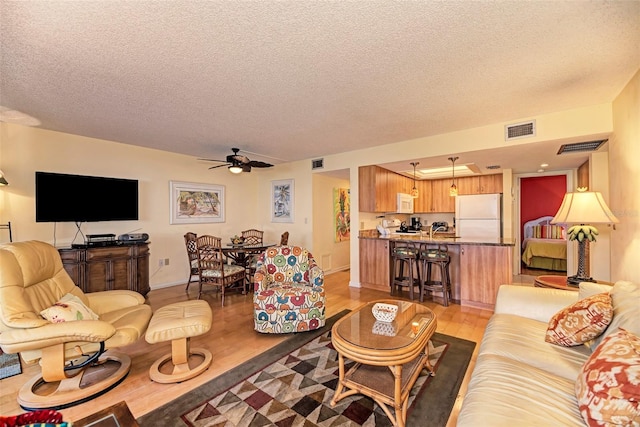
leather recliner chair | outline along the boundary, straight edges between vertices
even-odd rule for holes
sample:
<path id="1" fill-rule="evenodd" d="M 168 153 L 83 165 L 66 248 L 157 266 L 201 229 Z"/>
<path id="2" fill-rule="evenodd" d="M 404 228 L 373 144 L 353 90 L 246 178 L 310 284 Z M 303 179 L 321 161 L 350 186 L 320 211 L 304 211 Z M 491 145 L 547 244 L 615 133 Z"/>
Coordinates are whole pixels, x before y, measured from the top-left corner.
<path id="1" fill-rule="evenodd" d="M 137 292 L 125 290 L 114 290 L 84 294 L 74 283 L 63 267 L 59 252 L 52 246 L 39 240 L 0 245 L 0 346 L 5 353 L 20 353 L 23 360 L 29 364 L 40 360 L 41 372 L 23 386 L 18 394 L 18 402 L 24 409 L 65 408 L 88 400 L 116 386 L 126 377 L 132 364 L 129 356 L 109 349 L 131 344 L 143 336 L 152 314 L 150 306 L 145 304 L 145 298 Z M 67 294 L 71 294 L 77 297 L 98 316 L 98 320 L 77 320 L 55 323 L 46 320 L 39 313 L 52 306 Z"/>

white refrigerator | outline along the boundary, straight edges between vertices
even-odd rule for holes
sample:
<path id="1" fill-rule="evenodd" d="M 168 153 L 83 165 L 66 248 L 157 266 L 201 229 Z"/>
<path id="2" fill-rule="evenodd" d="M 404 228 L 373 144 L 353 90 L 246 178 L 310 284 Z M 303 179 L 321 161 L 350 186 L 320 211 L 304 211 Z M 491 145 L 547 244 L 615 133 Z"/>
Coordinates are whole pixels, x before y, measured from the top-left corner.
<path id="1" fill-rule="evenodd" d="M 502 237 L 502 194 L 480 194 L 478 195 L 461 195 L 456 197 L 455 205 L 455 219 L 456 235 L 462 238 L 479 238 L 498 239 Z"/>

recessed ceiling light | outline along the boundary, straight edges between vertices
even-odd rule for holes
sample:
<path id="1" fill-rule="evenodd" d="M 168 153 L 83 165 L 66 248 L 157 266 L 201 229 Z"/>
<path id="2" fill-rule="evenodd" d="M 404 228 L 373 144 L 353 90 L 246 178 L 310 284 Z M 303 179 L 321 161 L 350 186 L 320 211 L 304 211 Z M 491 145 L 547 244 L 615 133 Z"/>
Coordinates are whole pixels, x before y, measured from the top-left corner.
<path id="1" fill-rule="evenodd" d="M 542 168 L 545 168 L 549 166 L 547 163 L 543 163 L 539 166 Z"/>
<path id="2" fill-rule="evenodd" d="M 539 169 L 538 168 L 537 172 L 541 173 L 546 171 L 543 169 Z"/>

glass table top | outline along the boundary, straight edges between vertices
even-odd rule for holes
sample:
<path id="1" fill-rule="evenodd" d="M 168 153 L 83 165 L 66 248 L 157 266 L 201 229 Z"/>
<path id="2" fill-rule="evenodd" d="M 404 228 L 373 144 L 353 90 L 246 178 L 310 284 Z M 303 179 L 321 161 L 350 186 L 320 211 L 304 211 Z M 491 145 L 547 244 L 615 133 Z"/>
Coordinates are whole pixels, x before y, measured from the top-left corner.
<path id="1" fill-rule="evenodd" d="M 348 314 L 338 322 L 335 332 L 343 339 L 353 345 L 372 350 L 389 350 L 400 349 L 413 343 L 416 337 L 420 335 L 435 318 L 434 313 L 426 307 L 412 302 L 396 300 L 383 300 L 371 302 Z M 394 304 L 399 308 L 393 322 L 383 322 L 376 320 L 372 312 L 372 308 L 377 303 Z"/>

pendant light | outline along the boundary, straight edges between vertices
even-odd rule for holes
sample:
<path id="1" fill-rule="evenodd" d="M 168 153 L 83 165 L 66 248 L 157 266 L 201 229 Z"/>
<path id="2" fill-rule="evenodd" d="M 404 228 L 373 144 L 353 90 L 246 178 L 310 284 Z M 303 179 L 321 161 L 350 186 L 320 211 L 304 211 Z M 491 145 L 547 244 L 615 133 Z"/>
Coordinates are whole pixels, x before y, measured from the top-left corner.
<path id="1" fill-rule="evenodd" d="M 413 166 L 414 174 L 413 187 L 411 191 L 411 196 L 414 198 L 418 198 L 419 196 L 419 191 L 416 186 L 416 166 L 420 163 L 418 162 L 413 162 L 409 163 Z"/>
<path id="2" fill-rule="evenodd" d="M 458 195 L 458 190 L 456 185 L 455 184 L 455 161 L 460 157 L 451 157 L 447 158 L 452 162 L 452 184 L 449 190 L 449 196 L 454 197 Z"/>

